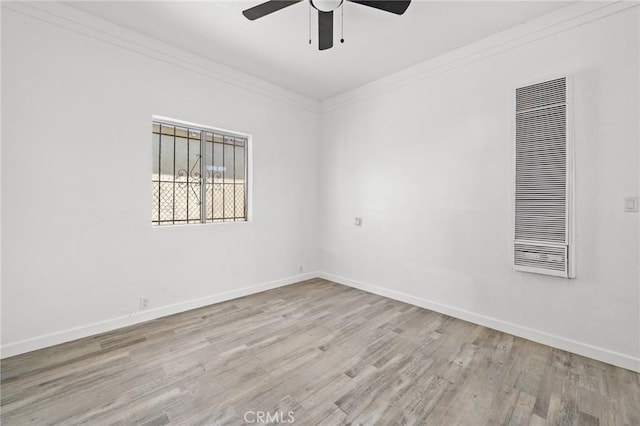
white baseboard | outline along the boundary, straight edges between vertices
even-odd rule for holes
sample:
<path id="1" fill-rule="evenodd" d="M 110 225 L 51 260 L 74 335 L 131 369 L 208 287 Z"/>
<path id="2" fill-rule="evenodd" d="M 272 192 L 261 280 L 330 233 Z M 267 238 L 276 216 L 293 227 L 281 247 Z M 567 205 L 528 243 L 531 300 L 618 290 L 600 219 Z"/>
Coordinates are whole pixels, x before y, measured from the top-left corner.
<path id="1" fill-rule="evenodd" d="M 479 314 L 431 301 L 405 293 L 376 286 L 323 272 L 312 272 L 213 295 L 134 313 L 130 315 L 115 318 L 12 343 L 2 346 L 0 350 L 1 358 L 17 355 L 50 346 L 140 323 L 154 319 L 257 293 L 318 277 L 344 285 L 434 311 L 553 347 L 564 350 L 634 371 L 640 372 L 640 359 L 591 345 Z"/>
<path id="2" fill-rule="evenodd" d="M 640 358 L 635 358 L 627 355 L 537 330 L 491 317 L 471 312 L 450 306 L 434 302 L 408 294 L 368 284 L 322 272 L 318 276 L 327 280 L 389 298 L 437 312 L 513 335 L 600 361 L 640 373 Z"/>
<path id="3" fill-rule="evenodd" d="M 40 336 L 4 345 L 0 349 L 0 358 L 4 358 L 59 344 L 128 326 L 170 315 L 245 296 L 306 280 L 318 277 L 319 273 L 311 273 L 301 274 L 252 286 L 160 307 L 137 312 L 127 315 Z"/>

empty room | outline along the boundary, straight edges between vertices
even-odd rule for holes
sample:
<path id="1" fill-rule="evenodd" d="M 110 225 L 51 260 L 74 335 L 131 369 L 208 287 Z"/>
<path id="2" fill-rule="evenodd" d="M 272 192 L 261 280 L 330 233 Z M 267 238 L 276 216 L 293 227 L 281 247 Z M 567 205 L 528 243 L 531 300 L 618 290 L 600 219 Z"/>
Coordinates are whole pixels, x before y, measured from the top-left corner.
<path id="1" fill-rule="evenodd" d="M 640 1 L 227 0 L 223 1 L 1 1 L 1 271 L 0 422 L 4 425 L 451 425 L 640 425 Z"/>

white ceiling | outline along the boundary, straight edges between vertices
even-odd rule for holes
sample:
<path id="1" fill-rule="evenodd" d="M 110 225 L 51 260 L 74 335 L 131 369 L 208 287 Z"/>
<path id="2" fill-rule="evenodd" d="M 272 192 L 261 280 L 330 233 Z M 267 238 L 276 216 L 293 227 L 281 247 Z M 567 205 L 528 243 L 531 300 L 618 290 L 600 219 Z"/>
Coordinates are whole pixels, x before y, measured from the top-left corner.
<path id="1" fill-rule="evenodd" d="M 230 0 L 226 1 L 93 1 L 71 2 L 67 4 L 120 25 L 318 100 L 323 100 L 444 53 L 566 6 L 572 2 L 544 1 L 413 1 L 404 15 L 400 16 L 345 1 L 344 14 L 344 44 L 340 43 L 340 14 L 336 13 L 334 25 L 334 48 L 320 52 L 317 47 L 317 19 L 314 13 L 311 26 L 313 42 L 308 45 L 309 23 L 309 8 L 306 2 L 296 4 L 255 21 L 249 21 L 240 12 L 263 1 Z"/>

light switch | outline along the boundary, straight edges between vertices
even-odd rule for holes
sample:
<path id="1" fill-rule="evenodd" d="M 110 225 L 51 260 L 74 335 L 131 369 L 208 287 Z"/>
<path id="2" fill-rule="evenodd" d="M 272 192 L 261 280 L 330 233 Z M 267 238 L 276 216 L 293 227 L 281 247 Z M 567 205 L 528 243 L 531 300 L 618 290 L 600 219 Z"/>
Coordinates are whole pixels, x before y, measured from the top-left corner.
<path id="1" fill-rule="evenodd" d="M 626 197 L 624 200 L 624 211 L 627 212 L 638 212 L 639 202 L 639 198 L 637 197 Z"/>
<path id="2" fill-rule="evenodd" d="M 355 226 L 362 226 L 362 218 L 360 217 L 355 217 L 355 218 L 354 222 Z"/>

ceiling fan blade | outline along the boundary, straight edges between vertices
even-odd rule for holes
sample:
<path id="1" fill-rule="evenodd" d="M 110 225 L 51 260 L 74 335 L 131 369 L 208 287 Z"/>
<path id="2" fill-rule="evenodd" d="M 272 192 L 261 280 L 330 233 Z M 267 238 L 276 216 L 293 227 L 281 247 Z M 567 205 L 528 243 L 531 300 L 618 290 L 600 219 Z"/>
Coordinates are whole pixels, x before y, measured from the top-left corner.
<path id="1" fill-rule="evenodd" d="M 319 50 L 325 50 L 331 48 L 333 45 L 333 11 L 327 12 L 322 11 L 318 11 Z"/>
<path id="2" fill-rule="evenodd" d="M 266 2 L 245 10 L 242 12 L 244 16 L 250 20 L 254 20 L 262 17 L 287 7 L 300 2 L 303 0 L 271 0 Z"/>
<path id="3" fill-rule="evenodd" d="M 408 7 L 412 0 L 346 0 L 351 2 L 367 6 L 388 12 L 390 12 L 398 15 L 402 15 L 406 11 Z"/>

